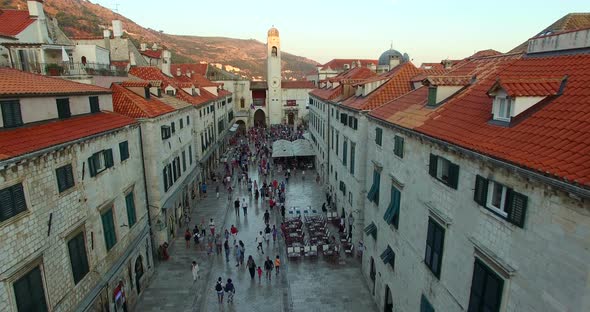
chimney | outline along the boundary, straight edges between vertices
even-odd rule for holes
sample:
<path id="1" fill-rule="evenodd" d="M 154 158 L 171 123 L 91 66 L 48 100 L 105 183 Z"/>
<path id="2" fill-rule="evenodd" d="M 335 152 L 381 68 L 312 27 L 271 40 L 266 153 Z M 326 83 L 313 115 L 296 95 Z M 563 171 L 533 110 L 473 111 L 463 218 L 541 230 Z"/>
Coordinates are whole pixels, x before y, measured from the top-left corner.
<path id="1" fill-rule="evenodd" d="M 140 46 L 140 51 L 146 51 L 147 49 L 147 44 L 145 43 L 141 43 Z"/>
<path id="2" fill-rule="evenodd" d="M 446 59 L 447 60 L 444 60 L 441 62 L 445 69 L 450 69 L 452 66 L 452 62 L 450 60 Z"/>
<path id="3" fill-rule="evenodd" d="M 46 19 L 45 18 L 45 16 L 43 8 L 43 0 L 28 0 L 27 3 L 29 13 L 30 17 L 35 17 L 40 20 Z"/>
<path id="4" fill-rule="evenodd" d="M 113 36 L 116 38 L 121 38 L 123 30 L 122 29 L 122 22 L 119 20 L 113 20 L 112 23 L 113 32 Z"/>
<path id="5" fill-rule="evenodd" d="M 178 67 L 176 71 L 176 75 L 180 77 L 182 74 L 180 67 Z"/>
<path id="6" fill-rule="evenodd" d="M 110 52 L 110 37 L 111 33 L 110 30 L 106 29 L 104 30 L 103 31 L 103 36 L 104 44 L 104 48 Z"/>
<path id="7" fill-rule="evenodd" d="M 171 55 L 170 51 L 166 50 L 165 49 L 162 53 L 162 67 L 161 69 L 163 73 L 164 74 L 170 77 L 172 77 L 171 70 Z"/>

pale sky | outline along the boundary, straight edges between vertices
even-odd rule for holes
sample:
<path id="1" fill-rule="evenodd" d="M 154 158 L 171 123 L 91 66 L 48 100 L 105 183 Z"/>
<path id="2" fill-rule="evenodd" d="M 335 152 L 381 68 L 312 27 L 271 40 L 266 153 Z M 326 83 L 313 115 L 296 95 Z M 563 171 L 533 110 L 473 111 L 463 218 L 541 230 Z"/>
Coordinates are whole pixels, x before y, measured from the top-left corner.
<path id="1" fill-rule="evenodd" d="M 157 6 L 144 0 L 94 0 L 93 2 L 114 10 L 117 2 L 119 13 L 143 26 L 173 34 L 204 36 L 216 36 L 266 41 L 266 32 L 273 25 L 279 29 L 283 51 L 306 57 L 324 63 L 334 58 L 362 58 L 375 59 L 393 43 L 393 48 L 409 55 L 416 65 L 426 62 L 438 62 L 443 59 L 457 59 L 466 57 L 479 50 L 492 49 L 505 52 L 518 45 L 569 12 L 590 12 L 590 0 L 505 0 L 483 1 L 479 0 L 415 1 L 387 0 L 338 1 L 328 0 L 256 0 L 252 1 L 238 0 L 175 0 L 157 1 Z"/>

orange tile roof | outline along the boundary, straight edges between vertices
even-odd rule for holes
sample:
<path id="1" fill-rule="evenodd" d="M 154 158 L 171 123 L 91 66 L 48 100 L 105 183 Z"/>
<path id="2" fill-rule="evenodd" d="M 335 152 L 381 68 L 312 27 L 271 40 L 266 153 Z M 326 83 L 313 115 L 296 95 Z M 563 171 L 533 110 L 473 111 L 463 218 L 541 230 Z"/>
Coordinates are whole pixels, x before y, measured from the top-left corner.
<path id="1" fill-rule="evenodd" d="M 544 96 L 557 95 L 565 77 L 559 78 L 551 78 L 525 77 L 514 79 L 504 79 L 500 77 L 494 85 L 490 89 L 488 93 L 501 87 L 510 97 L 529 96 Z"/>
<path id="2" fill-rule="evenodd" d="M 147 88 L 151 87 L 151 85 L 149 81 L 141 80 L 126 80 L 128 81 L 123 81 L 121 84 L 121 86 L 126 87 L 140 87 Z"/>
<path id="3" fill-rule="evenodd" d="M 354 96 L 342 102 L 343 105 L 353 109 L 364 110 L 370 110 L 380 106 L 385 103 L 406 93 L 412 90 L 410 79 L 421 72 L 421 70 L 415 67 L 410 61 L 399 65 L 387 73 L 381 75 L 389 79 L 365 97 L 361 96 Z"/>
<path id="4" fill-rule="evenodd" d="M 378 60 L 368 59 L 334 59 L 324 64 L 321 68 L 319 68 L 324 70 L 329 68 L 337 70 L 342 70 L 344 69 L 344 65 L 347 64 L 351 66 L 352 68 L 352 63 L 355 62 L 360 61 L 362 67 L 365 67 L 370 64 L 377 66 Z"/>
<path id="5" fill-rule="evenodd" d="M 47 122 L 31 124 L 16 128 L 5 129 L 0 131 L 0 160 L 5 160 L 76 140 L 131 125 L 137 123 L 134 119 L 114 113 L 108 112 L 101 112 L 92 114 L 75 116 L 66 119 L 54 120 Z"/>
<path id="6" fill-rule="evenodd" d="M 522 58 L 518 55 L 485 58 L 472 61 L 460 69 L 464 72 L 471 67 L 471 74 L 477 74 L 477 81 L 431 113 L 424 121 L 406 126 L 422 133 L 506 162 L 570 183 L 590 188 L 590 94 L 587 87 L 590 83 L 590 54 L 585 54 L 546 57 Z M 499 78 L 514 80 L 525 80 L 531 77 L 563 77 L 568 76 L 567 82 L 561 94 L 548 98 L 517 116 L 509 128 L 490 124 L 493 99 L 486 94 Z M 371 112 L 370 116 L 394 123 L 404 123 L 395 120 L 413 103 L 402 105 L 399 98 Z M 423 98 L 418 98 L 415 104 L 419 106 Z M 390 111 L 385 112 L 386 105 Z"/>
<path id="7" fill-rule="evenodd" d="M 420 67 L 419 68 L 424 70 L 431 69 L 444 69 L 444 66 L 440 63 L 422 63 Z"/>
<path id="8" fill-rule="evenodd" d="M 93 94 L 110 93 L 109 89 L 103 88 L 89 84 L 85 84 L 63 79 L 34 74 L 14 69 L 6 68 L 0 68 L 0 97 L 31 96 L 54 96 L 63 95 L 86 94 Z"/>
<path id="9" fill-rule="evenodd" d="M 424 81 L 431 85 L 442 86 L 465 86 L 471 83 L 472 77 L 470 76 L 459 76 L 445 75 L 440 76 L 426 76 L 423 81 Z"/>
<path id="10" fill-rule="evenodd" d="M 200 63 L 196 64 L 185 63 L 181 64 L 171 64 L 171 72 L 176 73 L 178 68 L 180 68 L 182 73 L 182 74 L 186 74 L 187 70 L 191 72 L 191 74 L 197 74 L 203 76 L 205 76 L 207 72 L 208 64 L 202 64 Z"/>
<path id="11" fill-rule="evenodd" d="M 27 10 L 20 10 L 0 9 L 0 35 L 9 36 L 16 36 L 24 30 L 36 20 L 31 18 Z"/>
<path id="12" fill-rule="evenodd" d="M 122 85 L 113 84 L 111 88 L 113 91 L 113 105 L 114 111 L 120 114 L 134 118 L 152 118 L 166 114 L 175 111 L 174 108 L 162 102 L 156 97 L 152 96 L 149 100 L 127 89 Z"/>
<path id="13" fill-rule="evenodd" d="M 158 80 L 162 82 L 162 88 L 166 88 L 167 86 L 172 84 L 174 87 L 174 78 L 164 75 L 159 68 L 152 66 L 138 66 L 129 68 L 129 74 L 135 76 L 144 80 Z"/>
<path id="14" fill-rule="evenodd" d="M 312 81 L 307 81 L 301 80 L 303 81 L 282 81 L 281 84 L 281 88 L 286 89 L 311 89 L 315 88 L 315 86 Z"/>
<path id="15" fill-rule="evenodd" d="M 338 82 L 341 84 L 334 88 L 319 88 L 312 91 L 309 93 L 321 99 L 326 100 L 334 100 L 343 95 L 343 84 L 352 84 L 366 80 L 371 78 L 377 76 L 376 73 L 369 69 L 364 67 L 355 67 L 355 68 L 348 70 L 328 79 L 332 82 Z"/>
<path id="16" fill-rule="evenodd" d="M 161 58 L 162 52 L 162 50 L 155 50 L 157 51 L 151 50 L 146 50 L 144 51 L 139 51 L 141 54 L 150 58 L 157 59 Z"/>

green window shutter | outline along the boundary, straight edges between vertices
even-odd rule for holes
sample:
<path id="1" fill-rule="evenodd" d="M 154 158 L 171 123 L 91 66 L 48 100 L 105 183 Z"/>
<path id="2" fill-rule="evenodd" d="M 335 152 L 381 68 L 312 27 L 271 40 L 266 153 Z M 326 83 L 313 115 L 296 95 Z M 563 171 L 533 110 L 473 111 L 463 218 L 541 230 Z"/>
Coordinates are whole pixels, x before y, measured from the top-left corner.
<path id="1" fill-rule="evenodd" d="M 95 155 L 93 155 L 89 157 L 87 161 L 89 169 L 90 175 L 92 177 L 93 177 L 97 174 L 96 170 L 95 159 Z"/>
<path id="2" fill-rule="evenodd" d="M 186 152 L 184 151 L 182 151 L 182 162 L 183 172 L 186 171 Z"/>
<path id="3" fill-rule="evenodd" d="M 0 190 L 0 222 L 7 220 L 16 214 L 15 211 L 14 201 L 13 199 L 11 187 L 9 187 L 4 189 Z"/>
<path id="4" fill-rule="evenodd" d="M 129 154 L 128 141 L 124 141 L 119 143 L 120 157 L 121 162 L 129 158 Z"/>
<path id="5" fill-rule="evenodd" d="M 23 186 L 20 182 L 19 184 L 12 186 L 12 194 L 14 202 L 15 215 L 27 210 L 26 202 L 25 197 Z"/>
<path id="6" fill-rule="evenodd" d="M 428 89 L 428 100 L 427 105 L 432 106 L 436 105 L 437 90 L 436 87 L 432 86 L 431 85 Z"/>
<path id="7" fill-rule="evenodd" d="M 453 163 L 449 163 L 449 186 L 455 189 L 459 188 L 458 187 L 459 171 L 459 166 Z"/>
<path id="8" fill-rule="evenodd" d="M 15 127 L 19 126 L 23 124 L 22 117 L 21 109 L 19 100 L 9 100 L 5 101 L 0 101 L 0 108 L 2 113 L 3 123 L 4 128 L 8 128 Z"/>
<path id="9" fill-rule="evenodd" d="M 128 219 L 129 227 L 132 227 L 136 222 L 136 212 L 134 202 L 134 196 L 133 192 L 130 192 L 126 197 L 126 204 Z"/>
<path id="10" fill-rule="evenodd" d="M 375 204 L 378 205 L 379 205 L 380 186 L 380 172 L 376 171 L 376 183 L 375 196 L 374 194 L 375 200 Z"/>
<path id="11" fill-rule="evenodd" d="M 354 176 L 355 170 L 355 143 L 351 143 L 350 156 L 350 174 L 353 174 Z"/>
<path id="12" fill-rule="evenodd" d="M 68 97 L 64 99 L 57 99 L 56 101 L 57 105 L 58 117 L 60 119 L 67 118 L 71 117 L 70 105 Z"/>
<path id="13" fill-rule="evenodd" d="M 429 166 L 429 173 L 431 176 L 436 178 L 437 172 L 437 168 L 438 156 L 435 155 L 431 153 L 430 155 Z"/>
<path id="14" fill-rule="evenodd" d="M 165 193 L 168 189 L 168 184 L 167 171 L 165 166 L 163 170 L 163 175 L 164 189 Z"/>
<path id="15" fill-rule="evenodd" d="M 507 219 L 512 223 L 522 228 L 523 228 L 526 211 L 527 207 L 528 197 L 522 194 L 515 192 L 512 189 L 508 189 L 506 195 L 505 206 L 505 210 L 508 214 Z"/>
<path id="16" fill-rule="evenodd" d="M 74 283 L 77 284 L 89 271 L 83 233 L 80 233 L 77 235 L 68 242 L 68 247 L 71 265 L 72 267 L 72 272 L 74 279 Z"/>
<path id="17" fill-rule="evenodd" d="M 404 154 L 404 140 L 403 138 L 399 136 L 395 136 L 394 141 L 395 146 L 394 147 L 394 154 L 401 158 L 403 158 Z"/>
<path id="18" fill-rule="evenodd" d="M 103 224 L 103 228 L 105 240 L 105 244 L 108 252 L 116 243 L 116 236 L 113 217 L 113 213 L 112 208 L 108 210 L 108 211 L 101 215 L 102 220 Z"/>
<path id="19" fill-rule="evenodd" d="M 422 293 L 421 297 L 420 308 L 420 312 L 435 312 L 434 308 L 432 306 L 425 296 Z"/>
<path id="20" fill-rule="evenodd" d="M 347 148 L 348 142 L 345 140 L 343 144 L 343 151 L 342 155 L 343 159 L 343 165 L 346 166 L 347 166 L 347 161 L 348 153 Z"/>
<path id="21" fill-rule="evenodd" d="M 474 194 L 474 201 L 480 205 L 485 207 L 487 198 L 488 184 L 488 180 L 477 174 L 476 178 Z"/>
<path id="22" fill-rule="evenodd" d="M 189 145 L 189 165 L 192 165 L 193 160 L 192 155 L 192 145 Z"/>
<path id="23" fill-rule="evenodd" d="M 71 163 L 62 167 L 56 169 L 56 175 L 58 183 L 58 189 L 60 193 L 74 186 L 74 181 Z"/>
<path id="24" fill-rule="evenodd" d="M 375 128 L 376 137 L 375 138 L 375 143 L 380 146 L 382 145 L 382 129 L 377 127 L 378 128 Z"/>
<path id="25" fill-rule="evenodd" d="M 100 108 L 98 96 L 90 96 L 89 98 L 90 108 L 90 112 L 92 113 L 96 113 L 100 111 Z"/>
<path id="26" fill-rule="evenodd" d="M 104 154 L 105 168 L 108 168 L 113 167 L 114 164 L 113 157 L 112 149 L 108 149 L 103 151 Z"/>
<path id="27" fill-rule="evenodd" d="M 23 311 L 46 312 L 48 310 L 45 298 L 45 294 L 41 274 L 39 267 L 36 267 L 27 274 L 16 281 L 13 285 L 16 301 L 17 311 Z"/>

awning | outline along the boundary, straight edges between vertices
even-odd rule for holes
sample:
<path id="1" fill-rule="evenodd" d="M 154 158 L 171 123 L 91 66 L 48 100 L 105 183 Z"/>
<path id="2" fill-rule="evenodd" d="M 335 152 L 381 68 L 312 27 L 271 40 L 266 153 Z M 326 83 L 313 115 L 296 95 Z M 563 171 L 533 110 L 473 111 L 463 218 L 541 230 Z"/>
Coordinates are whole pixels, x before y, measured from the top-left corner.
<path id="1" fill-rule="evenodd" d="M 398 190 L 393 187 L 392 188 L 391 201 L 384 215 L 384 219 L 387 223 L 392 224 L 393 224 L 395 216 L 398 214 L 400 205 L 400 198 L 401 194 Z"/>
<path id="2" fill-rule="evenodd" d="M 374 222 L 371 222 L 368 226 L 364 228 L 364 232 L 368 235 L 374 236 L 373 237 L 375 240 L 377 236 L 377 228 Z"/>
<path id="3" fill-rule="evenodd" d="M 313 147 L 309 141 L 300 139 L 291 142 L 284 140 L 278 140 L 273 143 L 273 151 L 272 156 L 273 158 L 282 157 L 290 157 L 315 156 L 315 151 L 314 153 Z"/>
<path id="4" fill-rule="evenodd" d="M 395 259 L 395 254 L 393 250 L 389 247 L 388 245 L 384 252 L 380 255 L 380 257 L 383 261 L 386 264 L 390 264 L 393 268 Z"/>
<path id="5" fill-rule="evenodd" d="M 310 141 L 306 140 L 299 139 L 292 142 L 291 141 L 294 156 L 315 156 L 315 153 L 311 144 Z"/>
<path id="6" fill-rule="evenodd" d="M 235 124 L 233 124 L 231 128 L 230 127 L 229 131 L 234 132 L 239 128 L 239 126 L 236 122 Z"/>

